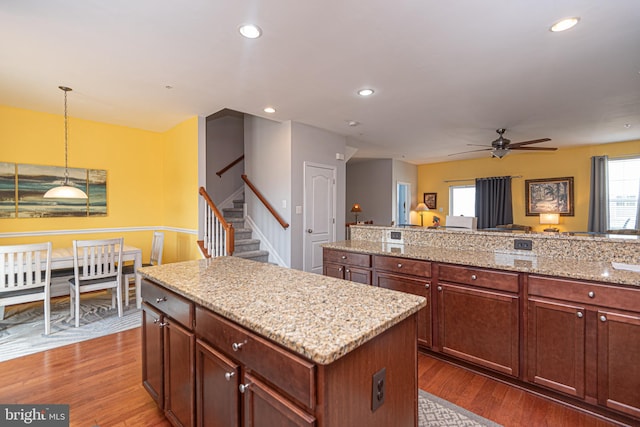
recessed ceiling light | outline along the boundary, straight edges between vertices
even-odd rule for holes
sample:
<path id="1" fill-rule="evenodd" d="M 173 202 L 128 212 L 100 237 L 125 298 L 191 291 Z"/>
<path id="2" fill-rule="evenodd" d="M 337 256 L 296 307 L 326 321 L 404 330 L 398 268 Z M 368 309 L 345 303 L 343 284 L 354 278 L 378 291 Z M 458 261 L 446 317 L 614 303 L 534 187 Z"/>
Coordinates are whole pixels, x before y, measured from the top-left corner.
<path id="1" fill-rule="evenodd" d="M 625 126 L 624 127 L 628 129 L 631 128 L 631 124 L 627 123 L 623 125 Z"/>
<path id="2" fill-rule="evenodd" d="M 347 122 L 348 126 L 353 127 L 358 126 L 360 123 L 356 121 L 352 120 L 348 120 Z"/>
<path id="3" fill-rule="evenodd" d="M 275 113 L 276 111 L 276 109 L 272 107 L 265 107 L 263 111 L 267 113 Z"/>
<path id="4" fill-rule="evenodd" d="M 358 94 L 361 96 L 369 96 L 373 94 L 374 92 L 374 90 L 372 89 L 366 88 L 358 91 Z"/>
<path id="5" fill-rule="evenodd" d="M 566 18 L 559 21 L 555 23 L 550 27 L 550 31 L 555 32 L 561 32 L 569 29 L 575 26 L 579 22 L 580 18 L 578 17 L 572 17 L 570 18 Z"/>
<path id="6" fill-rule="evenodd" d="M 260 37 L 262 33 L 262 30 L 257 25 L 251 24 L 244 24 L 239 27 L 239 32 L 245 37 L 250 39 L 254 39 Z"/>

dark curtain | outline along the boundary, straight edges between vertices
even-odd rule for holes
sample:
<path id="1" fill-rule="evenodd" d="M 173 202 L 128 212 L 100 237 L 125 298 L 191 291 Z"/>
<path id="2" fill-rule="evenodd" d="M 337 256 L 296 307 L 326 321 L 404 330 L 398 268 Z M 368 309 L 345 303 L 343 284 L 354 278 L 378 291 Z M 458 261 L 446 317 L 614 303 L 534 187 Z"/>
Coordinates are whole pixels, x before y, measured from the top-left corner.
<path id="1" fill-rule="evenodd" d="M 609 219 L 608 216 L 608 156 L 592 156 L 591 161 L 590 194 L 588 225 L 588 231 L 602 233 L 607 231 Z"/>
<path id="2" fill-rule="evenodd" d="M 500 177 L 480 178 L 476 179 L 476 191 L 475 195 L 476 199 L 475 203 L 478 229 L 489 228 L 494 228 L 498 225 L 513 224 L 511 180 L 510 176 L 506 177 Z"/>

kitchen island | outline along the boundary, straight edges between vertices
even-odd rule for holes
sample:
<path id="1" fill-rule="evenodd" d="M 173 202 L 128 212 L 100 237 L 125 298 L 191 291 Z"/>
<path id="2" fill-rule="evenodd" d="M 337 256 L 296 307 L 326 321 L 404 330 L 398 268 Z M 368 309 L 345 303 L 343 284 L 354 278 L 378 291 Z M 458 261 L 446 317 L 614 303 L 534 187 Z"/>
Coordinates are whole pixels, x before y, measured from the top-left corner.
<path id="1" fill-rule="evenodd" d="M 174 425 L 265 425 L 336 426 L 340 425 L 417 426 L 417 312 L 427 304 L 422 297 L 232 257 L 209 259 L 141 268 L 143 308 L 143 384 Z"/>

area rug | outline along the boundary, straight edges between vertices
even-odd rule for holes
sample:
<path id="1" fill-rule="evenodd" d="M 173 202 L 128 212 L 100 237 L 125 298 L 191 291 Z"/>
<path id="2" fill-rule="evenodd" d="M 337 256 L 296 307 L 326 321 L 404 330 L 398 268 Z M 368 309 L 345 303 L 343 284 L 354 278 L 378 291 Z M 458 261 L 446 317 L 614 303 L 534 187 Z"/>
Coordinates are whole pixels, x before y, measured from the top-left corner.
<path id="1" fill-rule="evenodd" d="M 453 426 L 476 427 L 484 426 L 491 427 L 501 427 L 499 424 L 484 418 L 454 404 L 431 394 L 423 390 L 418 390 L 418 411 L 419 427 L 438 426 Z"/>
<path id="2" fill-rule="evenodd" d="M 30 303 L 5 307 L 5 319 L 0 321 L 0 362 L 58 347 L 134 328 L 141 326 L 141 312 L 133 303 L 127 307 L 123 303 L 123 317 L 119 319 L 116 308 L 111 308 L 111 293 L 106 291 L 81 294 L 80 317 L 80 327 L 75 328 L 75 323 L 70 314 L 70 304 L 69 297 L 59 297 L 51 300 L 51 332 L 48 336 L 44 334 L 43 303 Z"/>

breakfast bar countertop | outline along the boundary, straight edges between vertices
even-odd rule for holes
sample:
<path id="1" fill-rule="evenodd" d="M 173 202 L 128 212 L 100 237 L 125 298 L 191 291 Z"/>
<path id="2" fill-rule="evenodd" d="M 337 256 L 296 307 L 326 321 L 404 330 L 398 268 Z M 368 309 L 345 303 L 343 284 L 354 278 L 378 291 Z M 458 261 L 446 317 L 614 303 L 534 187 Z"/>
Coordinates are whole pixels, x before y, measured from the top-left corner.
<path id="1" fill-rule="evenodd" d="M 151 280 L 238 324 L 271 340 L 319 364 L 329 364 L 415 313 L 427 304 L 425 298 L 409 294 L 361 284 L 235 257 L 220 257 L 210 259 L 182 262 L 142 268 L 138 270 L 143 277 Z"/>
<path id="2" fill-rule="evenodd" d="M 393 256 L 472 266 L 561 277 L 571 279 L 578 279 L 640 287 L 640 273 L 626 269 L 615 269 L 611 261 L 594 261 L 557 257 L 547 257 L 515 251 L 480 250 L 448 248 L 406 244 L 399 244 L 361 240 L 346 240 L 321 245 L 326 248 L 362 253 Z M 629 263 L 626 267 L 633 268 Z"/>

